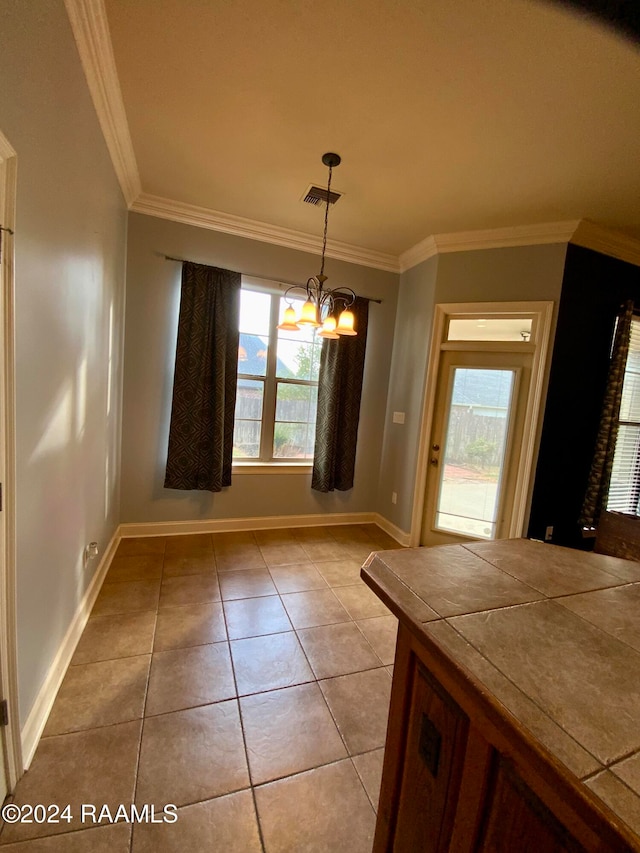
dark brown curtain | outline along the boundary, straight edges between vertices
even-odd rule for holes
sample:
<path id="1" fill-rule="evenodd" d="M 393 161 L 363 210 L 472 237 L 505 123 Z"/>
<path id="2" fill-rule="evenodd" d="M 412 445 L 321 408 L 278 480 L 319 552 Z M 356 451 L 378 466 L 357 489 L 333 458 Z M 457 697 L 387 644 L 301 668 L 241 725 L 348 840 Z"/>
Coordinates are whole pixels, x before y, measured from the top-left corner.
<path id="1" fill-rule="evenodd" d="M 165 488 L 188 490 L 205 490 L 216 492 L 231 484 L 234 416 L 236 399 L 241 273 L 184 261 L 182 271 L 182 283 L 171 418 Z"/>
<path id="2" fill-rule="evenodd" d="M 617 321 L 603 406 L 598 434 L 585 497 L 582 508 L 579 523 L 583 529 L 596 527 L 601 513 L 606 506 L 618 430 L 618 423 L 625 369 L 627 360 L 634 303 L 630 299 L 623 307 Z"/>
<path id="3" fill-rule="evenodd" d="M 318 391 L 318 405 L 312 483 L 312 489 L 319 491 L 348 490 L 353 488 L 357 438 L 367 334 L 369 301 L 358 296 L 351 309 L 354 313 L 356 336 L 342 336 L 337 340 L 324 340 L 322 347 Z"/>

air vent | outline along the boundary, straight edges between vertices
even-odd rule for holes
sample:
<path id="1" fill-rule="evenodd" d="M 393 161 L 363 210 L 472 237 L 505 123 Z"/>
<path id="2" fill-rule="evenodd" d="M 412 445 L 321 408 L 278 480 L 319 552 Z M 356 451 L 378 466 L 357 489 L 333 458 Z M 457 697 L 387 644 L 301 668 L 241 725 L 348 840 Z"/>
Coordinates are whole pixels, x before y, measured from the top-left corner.
<path id="1" fill-rule="evenodd" d="M 326 188 L 311 185 L 306 192 L 302 199 L 303 202 L 314 205 L 326 204 L 327 196 L 327 192 Z M 331 191 L 329 194 L 329 203 L 333 205 L 341 198 L 342 193 Z"/>

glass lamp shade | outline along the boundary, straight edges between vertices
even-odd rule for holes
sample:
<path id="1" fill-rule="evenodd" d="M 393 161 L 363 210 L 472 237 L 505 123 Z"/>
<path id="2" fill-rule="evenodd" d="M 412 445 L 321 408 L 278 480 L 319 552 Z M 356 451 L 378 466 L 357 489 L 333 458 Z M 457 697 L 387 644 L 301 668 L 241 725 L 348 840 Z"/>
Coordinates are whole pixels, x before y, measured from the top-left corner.
<path id="1" fill-rule="evenodd" d="M 349 310 L 344 310 L 340 314 L 335 332 L 339 335 L 353 336 L 358 335 L 354 328 L 354 314 Z"/>
<path id="2" fill-rule="evenodd" d="M 308 299 L 302 307 L 301 315 L 298 321 L 297 321 L 299 325 L 303 325 L 319 327 L 323 324 L 320 322 L 318 309 L 316 305 L 312 300 Z"/>
<path id="3" fill-rule="evenodd" d="M 335 330 L 336 328 L 336 319 L 332 316 L 328 316 L 325 320 L 323 324 L 322 329 L 317 333 L 319 337 L 330 339 L 338 339 L 339 337 Z"/>
<path id="4" fill-rule="evenodd" d="M 285 310 L 282 323 L 278 325 L 278 329 L 290 331 L 299 331 L 299 326 L 297 321 L 295 309 L 290 304 Z"/>

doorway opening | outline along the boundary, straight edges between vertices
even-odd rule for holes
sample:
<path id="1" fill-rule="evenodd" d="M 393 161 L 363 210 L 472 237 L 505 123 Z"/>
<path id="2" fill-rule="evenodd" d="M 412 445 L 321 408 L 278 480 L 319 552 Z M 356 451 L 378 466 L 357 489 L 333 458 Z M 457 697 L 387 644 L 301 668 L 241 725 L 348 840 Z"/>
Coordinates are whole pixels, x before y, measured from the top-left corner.
<path id="1" fill-rule="evenodd" d="M 436 306 L 424 408 L 412 529 L 412 544 L 435 545 L 521 536 L 524 528 L 531 473 L 533 466 L 553 303 L 523 303 L 444 304 Z"/>

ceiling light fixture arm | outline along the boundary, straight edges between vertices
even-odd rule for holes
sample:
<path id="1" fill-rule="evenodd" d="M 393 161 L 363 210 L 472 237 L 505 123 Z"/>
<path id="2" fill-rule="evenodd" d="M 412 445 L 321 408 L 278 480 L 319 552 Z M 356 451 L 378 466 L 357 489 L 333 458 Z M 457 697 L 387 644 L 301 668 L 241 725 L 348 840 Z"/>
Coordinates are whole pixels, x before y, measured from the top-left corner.
<path id="1" fill-rule="evenodd" d="M 333 290 L 324 288 L 324 282 L 328 277 L 317 275 L 309 278 L 306 285 L 292 285 L 287 288 L 283 296 L 286 302 L 291 305 L 297 294 L 306 300 L 313 302 L 318 308 L 323 319 L 327 316 L 334 314 L 341 305 L 341 310 L 352 307 L 357 296 L 351 288 L 341 287 Z"/>

